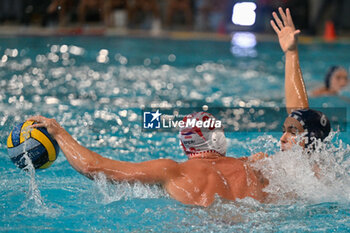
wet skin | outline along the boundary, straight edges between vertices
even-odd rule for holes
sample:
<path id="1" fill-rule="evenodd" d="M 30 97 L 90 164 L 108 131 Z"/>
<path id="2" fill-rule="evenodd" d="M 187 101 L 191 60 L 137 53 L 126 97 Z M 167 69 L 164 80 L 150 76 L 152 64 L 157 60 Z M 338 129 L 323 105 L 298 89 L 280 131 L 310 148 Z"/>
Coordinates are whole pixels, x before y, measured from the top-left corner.
<path id="1" fill-rule="evenodd" d="M 261 190 L 268 184 L 267 180 L 263 179 L 261 174 L 250 167 L 248 163 L 235 158 L 219 156 L 220 157 L 191 159 L 183 163 L 179 164 L 180 171 L 178 176 L 175 177 L 165 184 L 164 186 L 168 193 L 175 199 L 185 204 L 192 204 L 202 206 L 208 206 L 215 200 L 215 194 L 227 200 L 233 200 L 240 198 L 251 197 L 262 202 L 264 201 L 266 194 Z"/>
<path id="2" fill-rule="evenodd" d="M 284 123 L 283 128 L 283 134 L 280 139 L 281 143 L 281 150 L 283 151 L 291 149 L 293 145 L 297 143 L 296 141 L 297 135 L 303 133 L 304 131 L 303 127 L 302 126 L 299 121 L 292 117 L 287 117 Z M 299 145 L 303 147 L 305 146 L 304 142 L 300 142 Z"/>

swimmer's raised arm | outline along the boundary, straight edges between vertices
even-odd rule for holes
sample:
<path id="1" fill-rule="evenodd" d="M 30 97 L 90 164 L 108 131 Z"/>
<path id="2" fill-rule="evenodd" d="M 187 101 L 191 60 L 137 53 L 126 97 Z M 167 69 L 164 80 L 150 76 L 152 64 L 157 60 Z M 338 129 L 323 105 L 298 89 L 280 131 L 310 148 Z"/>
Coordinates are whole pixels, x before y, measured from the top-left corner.
<path id="1" fill-rule="evenodd" d="M 45 127 L 50 135 L 57 141 L 61 149 L 68 161 L 75 170 L 91 179 L 98 173 L 103 173 L 109 180 L 118 181 L 139 181 L 145 183 L 157 183 L 164 184 L 175 176 L 179 176 L 179 167 L 177 162 L 169 159 L 161 159 L 137 163 L 119 161 L 105 158 L 81 145 L 65 130 L 53 119 L 49 119 L 42 116 L 37 116 L 27 119 L 37 122 L 33 127 Z"/>
<path id="2" fill-rule="evenodd" d="M 308 102 L 308 98 L 302 74 L 300 67 L 299 60 L 297 44 L 297 37 L 299 33 L 300 35 L 300 30 L 296 30 L 290 13 L 289 9 L 287 8 L 285 13 L 280 6 L 279 11 L 282 22 L 276 13 L 277 12 L 273 12 L 273 18 L 275 19 L 276 23 L 272 20 L 270 21 L 271 25 L 278 36 L 279 42 L 282 49 L 285 54 L 285 89 L 286 107 L 289 114 L 296 109 L 305 109 L 309 107 Z"/>

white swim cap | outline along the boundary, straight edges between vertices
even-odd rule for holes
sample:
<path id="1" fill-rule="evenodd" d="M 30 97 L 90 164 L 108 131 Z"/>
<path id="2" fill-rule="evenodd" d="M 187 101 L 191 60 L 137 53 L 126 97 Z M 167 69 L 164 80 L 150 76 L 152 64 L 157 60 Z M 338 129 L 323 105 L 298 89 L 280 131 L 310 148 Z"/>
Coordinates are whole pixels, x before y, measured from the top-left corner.
<path id="1" fill-rule="evenodd" d="M 200 157 L 202 153 L 207 152 L 215 152 L 224 157 L 226 153 L 226 138 L 224 132 L 222 128 L 216 128 L 214 124 L 207 124 L 211 127 L 202 127 L 200 128 L 195 125 L 190 126 L 181 128 L 179 134 L 181 144 L 186 154 L 189 158 Z M 206 112 L 198 112 L 185 116 L 183 120 L 185 122 L 190 121 L 195 122 L 199 121 L 203 122 L 203 123 L 207 121 L 214 122 L 216 121 L 215 117 L 211 114 Z"/>

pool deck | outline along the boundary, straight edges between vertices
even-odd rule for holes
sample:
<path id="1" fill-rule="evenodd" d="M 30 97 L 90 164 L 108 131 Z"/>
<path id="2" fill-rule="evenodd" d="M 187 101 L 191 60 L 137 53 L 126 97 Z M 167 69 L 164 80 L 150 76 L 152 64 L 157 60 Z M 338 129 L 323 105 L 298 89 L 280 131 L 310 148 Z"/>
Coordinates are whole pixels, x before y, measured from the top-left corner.
<path id="1" fill-rule="evenodd" d="M 144 30 L 120 28 L 107 28 L 99 26 L 79 27 L 63 27 L 65 28 L 53 27 L 26 26 L 12 25 L 2 25 L 0 28 L 0 37 L 25 36 L 118 36 L 137 37 L 158 38 L 162 38 L 178 40 L 202 40 L 225 41 L 231 41 L 233 32 L 227 34 L 223 33 L 189 31 L 159 30 L 161 31 Z M 331 42 L 350 43 L 350 36 L 337 37 L 334 41 L 326 41 L 323 37 L 317 36 L 300 36 L 300 43 Z M 271 33 L 254 33 L 256 37 L 257 41 L 276 41 L 276 36 Z"/>

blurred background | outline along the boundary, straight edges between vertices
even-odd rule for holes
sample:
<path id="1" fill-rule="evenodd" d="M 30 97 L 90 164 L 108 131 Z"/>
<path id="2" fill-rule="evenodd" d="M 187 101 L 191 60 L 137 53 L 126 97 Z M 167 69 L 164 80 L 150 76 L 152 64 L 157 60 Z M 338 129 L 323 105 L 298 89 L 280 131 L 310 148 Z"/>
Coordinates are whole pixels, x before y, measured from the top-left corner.
<path id="1" fill-rule="evenodd" d="M 83 34 L 87 28 L 98 28 L 100 33 L 105 33 L 109 31 L 140 30 L 154 34 L 160 34 L 167 31 L 208 32 L 212 33 L 227 34 L 233 31 L 249 31 L 261 33 L 271 33 L 269 22 L 271 18 L 271 12 L 279 6 L 291 9 L 296 26 L 302 30 L 304 35 L 329 35 L 331 40 L 335 35 L 346 36 L 350 35 L 350 22 L 349 18 L 350 0 L 224 0 L 50 0 L 0 0 L 0 33 L 4 34 L 9 30 L 15 28 L 36 28 L 49 29 L 58 32 L 65 32 L 71 34 Z"/>

